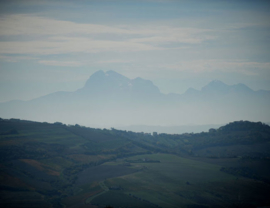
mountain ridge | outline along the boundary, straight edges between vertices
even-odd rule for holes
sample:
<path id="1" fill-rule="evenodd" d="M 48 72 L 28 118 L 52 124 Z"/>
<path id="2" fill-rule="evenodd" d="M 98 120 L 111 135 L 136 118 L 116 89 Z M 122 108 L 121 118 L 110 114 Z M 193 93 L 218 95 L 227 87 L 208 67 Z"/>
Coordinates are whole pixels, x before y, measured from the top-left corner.
<path id="1" fill-rule="evenodd" d="M 121 74 L 111 70 L 105 72 L 102 70 L 98 70 L 89 77 L 86 81 L 83 87 L 78 89 L 74 91 L 58 91 L 32 99 L 25 101 L 31 101 L 46 97 L 55 96 L 61 96 L 61 94 L 75 94 L 81 92 L 91 91 L 96 90 L 94 91 L 99 91 L 97 85 L 106 84 L 107 86 L 102 90 L 109 90 L 111 94 L 113 89 L 114 91 L 118 87 L 123 89 L 127 92 L 132 92 L 131 87 L 143 88 L 141 86 L 145 87 L 152 88 L 152 92 L 162 95 L 173 95 L 180 96 L 187 95 L 191 96 L 195 95 L 195 96 L 201 93 L 208 93 L 212 92 L 229 94 L 227 93 L 263 93 L 265 94 L 270 93 L 270 91 L 266 90 L 256 90 L 258 91 L 253 90 L 245 84 L 241 83 L 236 84 L 232 85 L 228 85 L 223 82 L 219 80 L 213 80 L 204 86 L 199 90 L 195 89 L 192 87 L 188 88 L 185 92 L 181 94 L 177 93 L 166 93 L 168 94 L 161 93 L 159 88 L 155 85 L 154 85 L 152 81 L 144 79 L 139 77 L 132 79 L 130 79 Z M 10 102 L 16 100 L 11 100 L 6 102 L 1 102 L 4 103 Z M 140 89 L 141 93 L 146 90 Z M 109 84 L 107 83 L 109 80 Z"/>
<path id="2" fill-rule="evenodd" d="M 116 94 L 114 95 L 121 94 L 130 94 L 128 93 L 134 94 L 143 93 L 147 93 L 150 95 L 151 93 L 158 94 L 160 93 L 159 89 L 149 80 L 141 79 L 143 78 L 138 77 L 134 79 L 130 79 L 116 72 L 111 70 L 105 72 L 101 70 L 99 70 L 90 76 L 90 77 L 86 82 L 83 88 L 78 89 L 73 93 L 86 93 L 95 94 L 99 93 L 104 94 L 111 94 L 109 95 Z"/>
<path id="3" fill-rule="evenodd" d="M 182 94 L 163 94 L 151 81 L 140 78 L 130 79 L 114 71 L 105 71 L 100 70 L 91 75 L 82 88 L 72 92 L 59 91 L 28 101 L 13 101 L 6 103 L 0 103 L 0 117 L 11 118 L 17 118 L 49 122 L 60 121 L 71 124 L 76 120 L 81 123 L 87 125 L 97 124 L 99 126 L 124 126 L 128 125 L 175 126 L 184 125 L 191 123 L 198 125 L 226 123 L 232 120 L 247 120 L 268 122 L 270 115 L 268 111 L 270 104 L 270 92 L 266 91 L 254 91 L 243 84 L 229 85 L 217 80 L 211 82 L 200 90 L 196 90 L 191 88 Z"/>

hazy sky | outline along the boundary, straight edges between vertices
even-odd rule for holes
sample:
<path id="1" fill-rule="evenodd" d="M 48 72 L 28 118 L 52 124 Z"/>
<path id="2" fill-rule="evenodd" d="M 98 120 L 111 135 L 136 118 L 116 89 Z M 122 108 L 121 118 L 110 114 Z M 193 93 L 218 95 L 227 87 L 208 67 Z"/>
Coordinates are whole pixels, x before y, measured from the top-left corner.
<path id="1" fill-rule="evenodd" d="M 270 1 L 228 0 L 199 1 L 163 0 L 130 0 L 119 1 L 113 0 L 43 1 L 31 0 L 5 1 L 1 0 L 0 5 L 0 102 L 15 99 L 27 100 L 60 90 L 73 91 L 83 86 L 88 77 L 97 70 L 114 70 L 130 78 L 140 77 L 151 80 L 165 93 L 173 92 L 182 93 L 190 87 L 199 89 L 215 78 L 229 84 L 243 83 L 255 90 L 262 89 L 270 90 Z"/>

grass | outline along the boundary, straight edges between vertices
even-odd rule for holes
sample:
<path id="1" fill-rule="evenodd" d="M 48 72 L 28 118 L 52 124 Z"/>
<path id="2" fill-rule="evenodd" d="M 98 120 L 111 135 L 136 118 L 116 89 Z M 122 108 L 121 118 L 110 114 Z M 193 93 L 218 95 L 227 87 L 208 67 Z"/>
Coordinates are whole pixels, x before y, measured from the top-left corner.
<path id="1" fill-rule="evenodd" d="M 148 208 L 156 207 L 156 206 L 148 202 L 144 201 L 141 199 L 134 197 L 136 196 L 132 196 L 116 191 L 109 191 L 97 197 L 92 200 L 92 204 L 96 204 L 102 207 L 108 206 L 109 205 L 115 207 L 135 208 L 139 208 L 150 207 Z"/>
<path id="2" fill-rule="evenodd" d="M 103 191 L 98 193 L 97 194 L 90 197 L 85 200 L 85 203 L 88 204 L 96 198 L 103 194 L 104 194 L 109 191 L 109 189 L 104 183 L 104 181 L 101 181 L 99 184 L 100 188 L 104 190 Z"/>
<path id="3" fill-rule="evenodd" d="M 109 159 L 113 157 L 115 155 L 109 155 L 111 154 L 105 155 L 93 155 L 77 154 L 71 154 L 73 155 L 68 155 L 68 157 L 78 162 L 85 163 L 96 162 L 103 159 Z"/>
<path id="4" fill-rule="evenodd" d="M 184 182 L 188 181 L 197 182 L 202 180 L 207 181 L 219 180 L 220 178 L 225 179 L 230 179 L 231 177 L 227 174 L 223 173 L 219 171 L 222 166 L 202 162 L 189 159 L 181 157 L 175 155 L 163 154 L 150 154 L 145 155 L 141 155 L 127 158 L 127 160 L 135 160 L 145 158 L 153 160 L 159 160 L 161 163 L 137 163 L 137 165 L 145 166 L 147 170 L 143 172 L 137 174 L 146 174 L 146 178 L 149 174 L 149 180 L 162 177 L 163 179 L 167 178 L 175 181 L 176 182 Z M 154 177 L 152 172 L 155 172 Z"/>
<path id="5" fill-rule="evenodd" d="M 59 171 L 60 172 L 67 167 L 71 166 L 73 163 L 70 161 L 61 157 L 56 157 L 52 158 L 46 159 L 39 161 L 43 164 L 50 167 L 51 168 L 56 171 Z"/>
<path id="6" fill-rule="evenodd" d="M 52 170 L 50 166 L 46 165 L 43 164 L 36 160 L 28 159 L 21 159 L 21 161 L 26 163 L 36 168 L 41 171 L 44 171 L 46 174 L 59 176 L 60 174 L 59 172 Z"/>
<path id="7" fill-rule="evenodd" d="M 112 150 L 116 150 L 116 149 L 124 146 L 129 143 L 129 142 L 122 139 L 115 139 L 113 140 L 107 140 L 103 142 L 90 141 L 85 144 L 85 147 L 90 151 L 101 151 Z"/>
<path id="8" fill-rule="evenodd" d="M 167 154 L 153 154 L 149 155 L 142 155 L 125 158 L 128 160 L 133 160 L 145 158 L 153 160 L 159 160 L 161 163 L 140 163 L 132 164 L 133 166 L 144 167 L 142 171 L 132 174 L 106 180 L 107 186 L 117 185 L 123 188 L 122 192 L 126 194 L 130 194 L 162 207 L 179 207 L 179 205 L 186 206 L 187 204 L 196 205 L 198 200 L 201 201 L 205 200 L 212 201 L 213 196 L 207 192 L 211 183 L 218 182 L 224 182 L 234 180 L 235 177 L 220 171 L 219 172 L 220 166 L 206 163 L 189 159 Z M 124 160 L 118 160 L 118 163 L 123 163 Z"/>
<path id="9" fill-rule="evenodd" d="M 86 169 L 78 174 L 78 178 L 76 182 L 77 187 L 78 186 L 81 186 L 85 184 L 90 184 L 94 182 L 95 181 L 102 181 L 108 178 L 116 177 L 128 174 L 131 174 L 138 171 L 124 166 L 117 166 L 105 165 L 101 165 L 99 166 L 93 166 Z"/>
<path id="10" fill-rule="evenodd" d="M 250 167 L 258 174 L 269 179 L 269 157 L 259 158 L 229 158 L 223 159 L 204 158 L 209 155 L 218 156 L 223 150 L 223 155 L 238 153 L 252 153 L 254 148 L 260 152 L 268 155 L 263 151 L 269 149 L 269 145 L 264 143 L 250 146 L 243 145 L 207 147 L 208 141 L 215 138 L 211 135 L 206 136 L 195 134 L 188 140 L 182 136 L 177 137 L 166 135 L 154 137 L 115 131 L 91 129 L 78 127 L 68 127 L 61 125 L 44 124 L 27 122 L 3 121 L 0 126 L 0 143 L 2 160 L 0 179 L 1 189 L 0 193 L 3 200 L 13 202 L 11 198 L 7 199 L 8 195 L 13 196 L 25 206 L 31 199 L 37 199 L 34 203 L 40 204 L 45 203 L 48 208 L 51 203 L 60 202 L 60 197 L 65 207 L 92 207 L 87 202 L 98 204 L 102 207 L 109 205 L 116 207 L 188 207 L 245 207 L 249 205 L 264 206 L 270 204 L 269 198 L 270 188 L 268 183 L 230 174 L 220 171 L 221 167 Z M 185 152 L 194 148 L 194 155 L 201 153 L 201 157 L 193 157 Z M 170 152 L 172 154 L 150 154 L 150 151 Z M 126 154 L 134 155 L 138 153 L 142 155 L 123 158 Z M 5 134 L 14 129 L 18 131 L 13 134 Z M 220 133 L 220 138 L 227 142 L 228 137 L 223 137 Z M 108 190 L 112 185 L 120 188 Z M 173 155 L 177 153 L 186 156 L 184 157 Z M 238 139 L 238 134 L 232 134 L 234 138 Z M 207 145 L 202 149 L 197 149 L 203 145 Z M 160 161 L 158 164 L 150 161 Z M 105 160 L 111 161 L 103 164 Z M 180 150 L 178 144 L 182 144 Z M 138 161 L 133 163 L 127 161 Z M 182 148 L 186 149 L 182 153 Z"/>
<path id="11" fill-rule="evenodd" d="M 18 133 L 20 134 L 10 135 L 1 135 L 0 138 L 1 142 L 1 146 L 6 145 L 12 145 L 12 144 L 16 145 L 23 144 L 27 142 L 43 142 L 49 144 L 61 144 L 67 146 L 71 148 L 75 148 L 86 142 L 86 140 L 69 132 L 65 130 L 59 129 L 53 131 L 50 129 L 47 131 L 43 129 L 39 129 L 39 131 L 27 132 L 28 131 L 20 132 Z"/>
<path id="12" fill-rule="evenodd" d="M 81 191 L 75 195 L 66 198 L 62 201 L 66 208 L 67 207 L 76 207 L 81 204 L 82 205 L 84 205 L 86 200 L 103 192 L 104 190 L 100 187 L 99 183 L 95 182 L 90 185 L 85 185 L 81 187 Z"/>

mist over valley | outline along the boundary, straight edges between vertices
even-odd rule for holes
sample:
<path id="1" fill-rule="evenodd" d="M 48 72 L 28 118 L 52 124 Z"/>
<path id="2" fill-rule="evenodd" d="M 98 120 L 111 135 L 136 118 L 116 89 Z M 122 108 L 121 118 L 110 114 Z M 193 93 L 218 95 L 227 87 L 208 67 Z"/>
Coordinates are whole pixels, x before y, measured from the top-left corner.
<path id="1" fill-rule="evenodd" d="M 116 127 L 123 128 L 134 125 L 155 126 L 184 126 L 221 125 L 236 120 L 244 120 L 268 122 L 270 117 L 268 109 L 270 105 L 270 91 L 263 90 L 255 91 L 243 84 L 229 85 L 217 80 L 212 81 L 200 90 L 196 90 L 191 88 L 182 94 L 163 94 L 159 90 L 151 81 L 140 78 L 130 79 L 114 71 L 109 71 L 105 72 L 100 70 L 91 75 L 83 87 L 73 92 L 57 92 L 28 101 L 11 101 L 0 104 L 0 112 L 3 118 L 18 118 L 30 120 L 53 122 L 59 121 L 68 124 L 74 124 L 78 123 L 82 125 L 95 127 L 106 128 Z M 207 131 L 209 126 L 203 129 Z"/>

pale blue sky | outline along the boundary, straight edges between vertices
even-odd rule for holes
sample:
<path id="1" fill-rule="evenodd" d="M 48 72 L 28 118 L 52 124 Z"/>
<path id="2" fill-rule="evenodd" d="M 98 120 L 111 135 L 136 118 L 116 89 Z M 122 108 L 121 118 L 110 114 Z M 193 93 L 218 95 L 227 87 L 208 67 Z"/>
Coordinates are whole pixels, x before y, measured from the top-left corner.
<path id="1" fill-rule="evenodd" d="M 156 0 L 134 1 L 95 0 L 63 1 L 36 1 L 32 0 L 10 1 L 0 1 L 0 102 L 16 99 L 27 100 L 60 90 L 73 91 L 83 86 L 88 77 L 97 70 L 114 70 L 130 78 L 140 77 L 151 80 L 165 93 L 182 93 L 190 87 L 199 89 L 215 78 L 229 84 L 243 83 L 255 90 L 262 89 L 270 90 L 270 1 L 239 1 L 235 0 L 223 1 L 219 0 L 207 1 Z"/>

